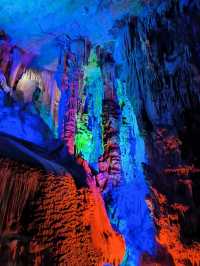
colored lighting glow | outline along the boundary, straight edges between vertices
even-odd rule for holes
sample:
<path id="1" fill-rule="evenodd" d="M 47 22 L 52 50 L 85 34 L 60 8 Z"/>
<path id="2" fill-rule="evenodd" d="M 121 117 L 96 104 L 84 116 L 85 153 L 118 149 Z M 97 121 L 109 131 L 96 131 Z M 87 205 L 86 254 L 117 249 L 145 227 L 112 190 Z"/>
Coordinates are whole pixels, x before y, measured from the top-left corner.
<path id="1" fill-rule="evenodd" d="M 135 115 L 131 104 L 125 93 L 125 86 L 117 79 L 116 84 L 118 101 L 122 111 L 122 117 L 120 127 L 120 149 L 121 155 L 122 177 L 121 184 L 117 187 L 113 188 L 112 193 L 113 202 L 106 207 L 112 224 L 122 233 L 126 241 L 126 255 L 122 265 L 138 265 L 141 253 L 146 252 L 153 253 L 155 244 L 154 239 L 154 226 L 149 211 L 145 202 L 145 198 L 148 192 L 143 173 L 141 164 L 146 161 L 145 155 L 144 142 L 139 131 Z M 89 60 L 89 64 L 84 69 L 84 92 L 81 96 L 84 107 L 84 112 L 79 112 L 77 119 L 77 131 L 75 139 L 77 153 L 81 153 L 85 159 L 92 163 L 96 163 L 98 159 L 103 153 L 102 142 L 102 107 L 103 91 L 103 87 L 100 69 L 97 64 L 95 53 L 92 52 Z M 107 196 L 105 191 L 104 196 Z"/>
<path id="2" fill-rule="evenodd" d="M 126 255 L 122 265 L 138 265 L 140 256 L 145 251 L 152 254 L 154 250 L 154 228 L 152 219 L 151 219 L 149 211 L 145 202 L 145 198 L 148 192 L 143 173 L 141 163 L 146 161 L 145 155 L 144 142 L 140 134 L 133 109 L 125 93 L 125 89 L 120 81 L 117 79 L 117 93 L 122 111 L 122 119 L 120 129 L 120 147 L 121 155 L 122 177 L 121 184 L 113 190 L 112 194 L 114 205 L 109 207 L 109 213 L 111 221 L 125 237 L 126 243 Z"/>
<path id="3" fill-rule="evenodd" d="M 120 128 L 120 147 L 121 155 L 122 177 L 120 186 L 113 188 L 112 193 L 113 202 L 106 207 L 112 224 L 122 233 L 126 241 L 126 255 L 122 265 L 138 265 L 140 256 L 144 252 L 153 253 L 155 244 L 154 239 L 154 226 L 149 211 L 145 202 L 145 198 L 148 192 L 143 173 L 141 163 L 146 161 L 145 155 L 144 142 L 139 131 L 135 115 L 130 102 L 125 93 L 125 89 L 120 81 L 117 79 L 117 94 L 119 103 L 122 110 L 122 118 Z M 92 162 L 97 162 L 98 157 L 103 154 L 103 150 L 98 150 L 98 146 L 102 144 L 101 115 L 102 109 L 102 84 L 98 81 L 101 80 L 100 72 L 95 61 L 94 55 L 91 55 L 89 65 L 85 69 L 85 78 L 86 100 L 89 94 L 87 105 L 87 114 L 83 114 L 82 117 L 78 116 L 78 120 L 76 139 L 77 152 L 81 152 L 84 158 Z M 89 118 L 91 123 L 89 126 Z"/>
<path id="4" fill-rule="evenodd" d="M 119 131 L 122 177 L 120 185 L 109 191 L 112 195 L 112 203 L 108 205 L 107 209 L 111 222 L 124 236 L 126 243 L 126 255 L 122 265 L 138 265 L 140 256 L 144 251 L 152 253 L 154 249 L 154 227 L 145 200 L 148 191 L 142 170 L 141 164 L 146 161 L 145 154 L 144 143 L 139 131 L 135 115 L 133 109 L 125 92 L 125 85 L 120 82 L 120 80 L 116 80 L 116 85 L 118 101 L 122 112 L 122 118 L 119 122 L 120 133 Z M 84 77 L 84 84 L 80 87 L 76 85 L 78 93 L 77 100 L 81 102 L 78 108 L 78 115 L 76 111 L 73 113 L 76 118 L 76 128 L 75 143 L 76 153 L 81 153 L 86 160 L 91 164 L 97 164 L 99 158 L 104 153 L 102 135 L 102 103 L 104 92 L 101 69 L 98 65 L 96 54 L 93 50 L 90 56 L 88 65 L 83 67 Z M 66 112 L 66 104 L 70 97 L 70 89 L 62 90 L 60 81 L 63 73 L 63 69 L 58 69 L 57 74 L 57 82 L 60 86 L 61 95 L 59 107 L 59 136 L 61 133 L 63 116 Z M 42 118 L 48 124 L 48 116 L 42 102 L 40 111 Z M 38 143 L 40 142 L 33 133 L 33 139 Z M 32 131 L 27 127 L 29 138 Z M 32 117 L 30 117 L 28 122 L 33 123 Z M 23 81 L 30 81 L 31 79 L 25 79 Z M 37 74 L 35 79 L 38 79 Z M 107 196 L 105 191 L 105 198 Z"/>
<path id="5" fill-rule="evenodd" d="M 101 72 L 97 62 L 96 54 L 93 50 L 90 55 L 88 65 L 84 67 L 84 86 L 82 95 L 80 95 L 82 101 L 84 101 L 84 110 L 79 112 L 77 122 L 77 132 L 75 138 L 76 151 L 79 153 L 81 152 L 84 158 L 92 164 L 96 164 L 98 162 L 98 158 L 103 154 L 102 133 L 102 109 L 103 89 L 103 85 L 101 77 Z"/>
<path id="6" fill-rule="evenodd" d="M 86 159 L 88 162 L 91 153 L 92 151 L 92 145 L 91 147 L 92 141 L 92 135 L 91 131 L 89 131 L 87 127 L 88 123 L 88 115 L 86 114 L 81 115 L 83 116 L 78 115 L 77 120 L 77 132 L 75 137 L 76 153 L 82 153 L 85 160 Z"/>

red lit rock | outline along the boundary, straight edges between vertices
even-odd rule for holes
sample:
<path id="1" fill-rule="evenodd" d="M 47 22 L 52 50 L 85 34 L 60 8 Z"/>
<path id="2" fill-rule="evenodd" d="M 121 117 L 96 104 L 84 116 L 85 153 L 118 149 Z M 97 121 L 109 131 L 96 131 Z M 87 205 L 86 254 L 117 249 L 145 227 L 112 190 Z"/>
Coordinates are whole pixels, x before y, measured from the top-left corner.
<path id="1" fill-rule="evenodd" d="M 88 179 L 89 188 L 83 188 L 77 189 L 72 177 L 70 174 L 58 175 L 34 168 L 6 159 L 1 159 L 0 181 L 0 202 L 2 207 L 0 215 L 2 218 L 0 226 L 2 239 L 0 250 L 0 263 L 3 265 L 9 265 L 13 263 L 18 263 L 18 265 L 66 265 L 73 266 L 97 265 L 101 266 L 105 263 L 110 263 L 117 266 L 122 260 L 125 253 L 125 244 L 122 236 L 113 230 L 110 224 L 101 195 L 92 178 Z"/>

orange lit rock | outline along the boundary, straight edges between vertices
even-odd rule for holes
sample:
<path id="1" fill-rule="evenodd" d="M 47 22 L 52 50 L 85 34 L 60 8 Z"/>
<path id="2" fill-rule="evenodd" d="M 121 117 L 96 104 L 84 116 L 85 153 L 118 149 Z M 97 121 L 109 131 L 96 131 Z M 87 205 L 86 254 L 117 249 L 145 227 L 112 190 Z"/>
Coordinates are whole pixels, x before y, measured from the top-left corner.
<path id="1" fill-rule="evenodd" d="M 167 174 L 172 174 L 174 173 L 178 175 L 182 175 L 187 176 L 191 173 L 199 173 L 200 171 L 200 169 L 195 167 L 193 166 L 195 165 L 182 165 L 184 166 L 180 166 L 175 168 L 168 168 L 163 171 Z"/>
<path id="2" fill-rule="evenodd" d="M 153 208 L 154 214 L 154 220 L 158 229 L 157 241 L 160 245 L 164 246 L 172 257 L 176 266 L 190 265 L 189 263 L 194 266 L 198 266 L 200 261 L 200 244 L 194 242 L 189 245 L 185 245 L 181 240 L 179 219 L 179 215 L 183 215 L 187 211 L 189 207 L 181 204 L 176 203 L 171 206 L 167 200 L 166 196 L 164 194 L 160 193 L 154 188 L 152 188 L 152 192 L 154 197 L 154 203 L 156 203 L 157 209 Z"/>
<path id="3" fill-rule="evenodd" d="M 199 225 L 199 199 L 198 195 L 199 173 L 200 171 L 197 162 L 191 157 L 186 159 L 183 154 L 186 144 L 182 140 L 177 133 L 167 128 L 156 128 L 155 133 L 152 134 L 153 143 L 148 146 L 151 156 L 147 166 L 144 163 L 144 168 L 149 184 L 151 190 L 151 194 L 146 200 L 157 229 L 156 238 L 158 245 L 158 250 L 155 258 L 148 255 L 142 257 L 142 266 L 146 265 L 189 266 L 198 266 L 200 262 Z M 162 261 L 161 257 L 165 258 L 165 255 L 171 258 L 169 263 Z M 159 248 L 163 250 L 159 254 Z"/>
<path id="4" fill-rule="evenodd" d="M 113 230 L 110 224 L 104 205 L 104 203 L 92 177 L 88 180 L 89 188 L 85 188 L 77 189 L 74 181 L 70 174 L 60 175 L 55 175 L 52 173 L 47 173 L 42 170 L 34 169 L 16 162 L 5 159 L 1 159 L 0 177 L 1 179 L 0 186 L 1 222 L 1 227 L 0 227 L 2 239 L 0 247 L 0 265 L 10 265 L 15 262 L 18 265 L 32 265 L 36 266 L 45 265 L 57 265 L 80 266 L 93 265 L 101 266 L 105 263 L 110 263 L 113 265 L 119 265 L 123 258 L 125 251 L 125 244 L 122 236 Z"/>
<path id="5" fill-rule="evenodd" d="M 109 263 L 113 265 L 119 265 L 122 261 L 125 254 L 125 242 L 122 236 L 113 230 L 108 218 L 102 197 L 99 190 L 96 186 L 96 182 L 92 178 L 88 181 L 91 193 L 89 201 L 91 206 L 85 220 L 88 220 L 89 224 L 91 224 L 93 242 L 96 248 L 101 251 L 104 256 L 104 263 Z"/>

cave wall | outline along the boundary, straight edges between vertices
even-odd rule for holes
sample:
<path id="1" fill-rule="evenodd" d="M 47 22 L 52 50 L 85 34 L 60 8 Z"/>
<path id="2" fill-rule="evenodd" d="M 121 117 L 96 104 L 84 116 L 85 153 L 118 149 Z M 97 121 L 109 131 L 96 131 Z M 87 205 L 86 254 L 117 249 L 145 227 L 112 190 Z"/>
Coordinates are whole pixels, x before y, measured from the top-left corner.
<path id="1" fill-rule="evenodd" d="M 83 39 L 67 40 L 61 48 L 61 55 L 57 70 L 54 74 L 29 68 L 25 69 L 14 91 L 14 98 L 11 96 L 11 103 L 4 107 L 4 100 L 1 105 L 11 115 L 6 119 L 1 120 L 6 126 L 3 132 L 14 136 L 29 142 L 29 146 L 35 153 L 31 155 L 28 161 L 35 161 L 38 157 L 37 152 L 42 151 L 42 155 L 57 161 L 67 168 L 71 168 L 70 163 L 65 159 L 68 153 L 82 161 L 81 156 L 89 162 L 84 162 L 87 177 L 94 175 L 97 188 L 101 190 L 111 222 L 124 236 L 127 244 L 125 264 L 129 263 L 137 264 L 141 255 L 144 251 L 152 252 L 154 248 L 154 230 L 152 220 L 144 200 L 148 190 L 146 186 L 142 172 L 137 166 L 141 161 L 140 155 L 143 154 L 143 145 L 140 138 L 135 117 L 129 101 L 126 95 L 126 86 L 122 86 L 115 73 L 116 65 L 111 52 L 99 47 L 90 51 L 90 44 Z M 43 106 L 51 110 L 52 105 L 57 111 L 57 118 L 48 112 L 57 123 L 57 135 L 61 138 L 61 143 L 54 141 L 52 128 L 47 122 Z M 21 127 L 16 132 L 16 120 L 13 126 L 14 130 L 10 130 L 13 117 L 13 113 L 17 109 L 16 118 Z M 15 160 L 19 155 L 24 161 L 26 157 L 21 155 L 21 146 L 16 152 Z M 35 100 L 34 94 L 38 87 L 42 94 Z M 42 141 L 36 134 L 30 134 L 32 128 L 43 137 Z M 10 157 L 12 152 L 7 152 L 4 144 L 3 155 Z M 52 97 L 59 90 L 59 98 Z M 48 169 L 56 166 L 48 164 Z M 60 155 L 56 155 L 58 149 Z M 3 93 L 4 97 L 8 96 Z M 36 143 L 39 147 L 35 147 Z"/>
<path id="2" fill-rule="evenodd" d="M 200 261 L 200 243 L 199 178 L 200 168 L 199 145 L 199 104 L 199 68 L 200 5 L 198 1 L 161 1 L 143 1 L 143 10 L 136 16 L 125 16 L 115 24 L 111 31 L 114 39 L 103 47 L 93 45 L 85 38 L 70 39 L 66 35 L 62 43 L 56 71 L 36 70 L 28 67 L 33 56 L 13 44 L 3 30 L 0 34 L 0 61 L 1 85 L 0 106 L 3 111 L 0 117 L 1 132 L 8 134 L 32 143 L 31 150 L 40 150 L 50 159 L 62 162 L 62 166 L 70 169 L 70 161 L 65 160 L 69 154 L 84 166 L 84 175 L 92 193 L 85 189 L 80 191 L 72 185 L 73 181 L 67 179 L 70 184 L 66 185 L 62 177 L 48 175 L 45 181 L 41 177 L 42 194 L 34 203 L 33 221 L 27 222 L 37 245 L 27 244 L 21 248 L 16 239 L 11 243 L 6 239 L 10 244 L 2 246 L 5 263 L 15 263 L 25 246 L 26 251 L 31 254 L 28 263 L 39 265 L 43 263 L 56 263 L 61 265 L 69 261 L 69 265 L 90 264 L 101 265 L 105 262 L 118 265 L 122 260 L 124 253 L 124 243 L 122 238 L 111 229 L 100 193 L 103 196 L 111 223 L 123 234 L 126 242 L 126 254 L 122 265 L 198 266 Z M 68 218 L 71 214 L 66 214 L 60 201 L 62 189 L 73 186 L 73 193 L 82 195 L 91 201 L 80 213 L 80 218 L 84 220 L 77 232 L 78 241 L 72 249 L 67 249 L 66 254 L 61 252 L 65 244 L 65 232 L 68 239 L 68 232 L 62 231 L 65 223 L 61 225 L 57 222 L 53 206 L 46 215 L 46 206 L 55 204 L 54 197 L 61 213 Z M 11 212 L 15 216 L 19 211 L 14 199 L 10 196 L 10 205 L 15 209 Z M 30 194 L 28 182 L 28 192 L 24 194 L 24 202 L 18 202 L 23 211 L 26 200 L 31 204 L 27 198 Z M 10 181 L 3 180 L 1 194 L 7 199 L 4 194 Z M 21 181 L 16 177 L 17 186 L 14 195 L 21 193 Z M 82 228 L 85 221 L 95 230 L 90 232 Z M 79 258 L 75 252 L 76 247 L 80 256 L 83 248 L 87 255 Z M 52 232 L 44 229 L 49 227 L 49 220 L 55 227 Z M 47 262 L 46 247 L 53 254 Z M 14 87 L 14 96 L 5 95 L 6 90 L 11 91 Z M 83 238 L 86 242 L 92 241 L 93 245 L 82 245 Z M 41 94 L 33 96 L 38 86 Z M 4 156 L 10 156 L 4 145 Z M 82 205 L 83 198 L 77 200 L 77 205 Z M 59 143 L 54 140 L 55 135 L 61 139 Z M 110 234 L 112 241 L 107 244 Z M 28 154 L 32 158 L 42 158 Z M 6 204 L 2 216 L 8 208 Z M 12 219 L 8 216 L 8 226 Z M 18 146 L 17 154 L 22 147 Z M 40 211 L 40 205 L 45 207 Z M 72 228 L 77 223 L 76 218 Z M 32 144 L 41 146 L 36 148 Z M 27 228 L 25 234 L 30 233 Z M 98 207 L 100 214 L 94 206 Z M 95 260 L 91 258 L 94 254 Z"/>
<path id="3" fill-rule="evenodd" d="M 167 265 L 198 265 L 200 261 L 199 244 L 199 227 L 200 223 L 198 194 L 199 186 L 199 143 L 198 139 L 199 133 L 199 57 L 199 27 L 200 23 L 199 11 L 200 7 L 198 1 L 160 1 L 153 3 L 138 17 L 132 17 L 120 24 L 121 37 L 118 41 L 123 48 L 123 57 L 126 63 L 118 62 L 126 68 L 127 73 L 121 72 L 121 79 L 127 82 L 127 93 L 135 112 L 141 133 L 144 139 L 148 160 L 143 165 L 147 181 L 151 190 L 147 202 L 153 216 L 157 232 L 156 241 L 165 248 L 172 258 Z M 146 257 L 143 261 L 144 265 L 164 264 L 161 260 L 161 250 L 156 261 Z"/>
<path id="4" fill-rule="evenodd" d="M 0 264 L 5 265 L 72 265 L 76 266 L 81 265 L 103 265 L 107 263 L 114 265 L 119 265 L 123 258 L 125 251 L 125 243 L 123 238 L 120 234 L 113 230 L 108 218 L 100 192 L 92 179 L 88 180 L 88 185 L 77 188 L 73 177 L 65 170 L 62 174 L 58 172 L 48 170 L 41 167 L 32 167 L 28 164 L 23 164 L 16 159 L 14 161 L 1 156 L 0 160 L 1 164 L 0 175 L 2 179 L 0 187 L 0 202 L 1 206 L 0 213 L 1 217 L 0 230 L 1 237 L 0 250 Z M 80 172 L 77 165 L 82 162 L 77 160 L 75 169 Z"/>

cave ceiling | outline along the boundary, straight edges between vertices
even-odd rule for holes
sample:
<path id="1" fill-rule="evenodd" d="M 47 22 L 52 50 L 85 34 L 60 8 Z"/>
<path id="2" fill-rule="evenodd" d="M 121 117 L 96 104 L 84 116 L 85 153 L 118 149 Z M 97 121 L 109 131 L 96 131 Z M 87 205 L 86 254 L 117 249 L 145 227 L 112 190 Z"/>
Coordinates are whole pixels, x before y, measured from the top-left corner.
<path id="1" fill-rule="evenodd" d="M 67 37 L 73 39 L 81 37 L 88 38 L 94 45 L 99 44 L 101 45 L 113 41 L 113 36 L 111 30 L 115 22 L 131 14 L 131 15 L 136 14 L 141 11 L 142 6 L 140 0 L 102 0 L 90 0 L 86 1 L 82 0 L 63 0 L 57 1 L 47 0 L 43 1 L 39 0 L 31 0 L 27 1 L 21 0 L 1 0 L 0 10 L 0 28 L 4 30 L 9 36 L 13 36 L 11 42 L 35 55 L 33 63 L 36 67 L 43 67 L 53 69 L 57 64 L 59 44 Z"/>

